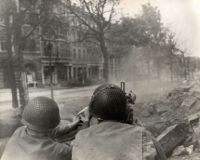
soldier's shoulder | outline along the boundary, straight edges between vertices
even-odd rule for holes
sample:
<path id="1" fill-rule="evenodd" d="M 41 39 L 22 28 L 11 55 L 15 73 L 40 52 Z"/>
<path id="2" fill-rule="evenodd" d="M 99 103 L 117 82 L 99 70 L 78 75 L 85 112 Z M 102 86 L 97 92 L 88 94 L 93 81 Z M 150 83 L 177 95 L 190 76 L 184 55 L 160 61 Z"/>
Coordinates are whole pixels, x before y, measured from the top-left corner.
<path id="1" fill-rule="evenodd" d="M 55 153 L 60 153 L 58 154 L 65 156 L 63 155 L 67 156 L 71 155 L 72 147 L 70 144 L 62 143 L 54 142 L 54 149 Z"/>
<path id="2" fill-rule="evenodd" d="M 146 132 L 146 129 L 143 127 L 137 124 L 123 124 L 124 127 L 125 125 L 125 127 L 130 129 L 131 130 L 143 132 Z"/>
<path id="3" fill-rule="evenodd" d="M 22 127 L 17 128 L 13 134 L 14 135 L 19 135 L 24 134 L 25 130 L 26 130 L 26 126 L 20 126 Z"/>
<path id="4" fill-rule="evenodd" d="M 81 137 L 87 135 L 89 134 L 87 133 L 90 133 L 93 127 L 92 125 L 91 127 L 80 130 L 76 135 L 75 138 L 76 139 L 81 136 Z"/>
<path id="5" fill-rule="evenodd" d="M 67 143 L 62 143 L 54 141 L 53 143 L 56 149 L 59 149 L 57 150 L 62 149 L 67 150 L 71 148 L 71 145 Z"/>

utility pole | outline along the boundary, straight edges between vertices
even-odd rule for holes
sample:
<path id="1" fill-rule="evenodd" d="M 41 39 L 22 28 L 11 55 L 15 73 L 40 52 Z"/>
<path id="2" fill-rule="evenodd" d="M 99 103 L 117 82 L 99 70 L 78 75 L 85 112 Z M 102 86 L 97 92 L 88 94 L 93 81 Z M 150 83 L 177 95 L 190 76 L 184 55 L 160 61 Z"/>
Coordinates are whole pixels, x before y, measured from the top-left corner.
<path id="1" fill-rule="evenodd" d="M 50 79 L 50 88 L 51 98 L 54 99 L 53 84 L 53 75 L 52 60 L 52 50 L 53 46 L 52 43 L 48 42 L 47 47 L 47 51 L 49 55 L 49 65 Z"/>

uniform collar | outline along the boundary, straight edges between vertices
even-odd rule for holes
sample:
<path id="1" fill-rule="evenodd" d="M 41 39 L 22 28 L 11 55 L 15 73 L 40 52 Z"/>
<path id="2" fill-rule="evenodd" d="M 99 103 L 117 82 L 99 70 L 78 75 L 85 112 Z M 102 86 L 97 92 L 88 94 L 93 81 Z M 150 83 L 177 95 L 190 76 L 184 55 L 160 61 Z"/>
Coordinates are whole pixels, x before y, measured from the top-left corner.
<path id="1" fill-rule="evenodd" d="M 50 132 L 40 132 L 33 130 L 32 130 L 27 127 L 26 128 L 25 130 L 27 134 L 33 137 L 41 138 L 45 138 L 50 137 Z"/>

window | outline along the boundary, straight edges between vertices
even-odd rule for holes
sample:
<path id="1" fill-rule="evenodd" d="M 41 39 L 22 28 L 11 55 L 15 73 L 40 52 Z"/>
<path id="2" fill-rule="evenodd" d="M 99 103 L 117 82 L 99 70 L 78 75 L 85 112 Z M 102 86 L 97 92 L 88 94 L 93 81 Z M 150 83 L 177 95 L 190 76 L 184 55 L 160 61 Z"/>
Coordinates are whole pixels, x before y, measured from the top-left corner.
<path id="1" fill-rule="evenodd" d="M 86 53 L 84 48 L 83 53 L 83 58 L 86 59 Z"/>
<path id="2" fill-rule="evenodd" d="M 0 18 L 0 23 L 4 23 L 4 19 L 2 18 Z"/>
<path id="3" fill-rule="evenodd" d="M 82 50 L 78 49 L 78 57 L 80 60 L 81 56 L 81 51 Z"/>
<path id="4" fill-rule="evenodd" d="M 24 48 L 25 50 L 34 51 L 36 50 L 36 41 L 33 39 L 27 39 L 25 43 L 24 44 Z"/>
<path id="5" fill-rule="evenodd" d="M 53 47 L 54 47 L 52 43 L 44 42 L 44 55 L 47 56 L 49 56 L 54 53 L 52 53 L 53 51 Z"/>
<path id="6" fill-rule="evenodd" d="M 72 35 L 74 39 L 76 35 L 75 31 L 72 31 Z"/>
<path id="7" fill-rule="evenodd" d="M 76 58 L 76 49 L 74 47 L 73 52 L 73 58 Z"/>
<path id="8" fill-rule="evenodd" d="M 73 27 L 74 25 L 74 21 L 72 19 L 71 24 Z"/>
<path id="9" fill-rule="evenodd" d="M 1 41 L 0 44 L 0 46 L 1 44 L 0 49 L 3 51 L 7 50 L 7 42 L 5 41 Z"/>

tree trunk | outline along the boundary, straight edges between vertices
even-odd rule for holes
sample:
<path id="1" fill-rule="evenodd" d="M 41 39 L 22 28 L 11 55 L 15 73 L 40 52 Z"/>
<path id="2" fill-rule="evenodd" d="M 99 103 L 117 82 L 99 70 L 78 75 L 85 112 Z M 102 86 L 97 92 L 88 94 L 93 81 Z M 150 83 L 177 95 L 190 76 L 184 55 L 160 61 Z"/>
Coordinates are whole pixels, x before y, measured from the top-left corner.
<path id="1" fill-rule="evenodd" d="M 50 65 L 49 63 L 50 73 L 50 88 L 51 94 L 51 98 L 54 99 L 54 95 L 53 82 L 53 72 L 52 59 L 52 53 L 53 55 L 52 50 L 52 45 L 49 51 L 50 53 L 49 52 L 49 57 Z M 56 69 L 55 67 L 54 70 Z"/>
<path id="2" fill-rule="evenodd" d="M 159 81 L 161 78 L 161 66 L 159 61 L 157 59 L 156 61 L 156 65 L 157 77 Z"/>
<path id="3" fill-rule="evenodd" d="M 171 82 L 175 81 L 174 80 L 173 71 L 173 64 L 170 64 L 170 70 L 171 78 Z"/>
<path id="4" fill-rule="evenodd" d="M 109 56 L 105 42 L 105 39 L 103 35 L 102 35 L 100 39 L 100 46 L 103 57 L 103 77 L 106 82 L 108 81 L 109 77 Z"/>
<path id="5" fill-rule="evenodd" d="M 7 47 L 7 48 L 9 69 L 8 78 L 9 76 L 9 84 L 11 89 L 12 97 L 12 104 L 13 108 L 18 108 L 17 90 L 16 81 L 15 72 L 13 61 L 12 44 L 12 35 L 11 37 L 12 33 L 10 23 L 10 17 L 9 13 L 7 14 L 6 15 L 5 19 L 6 31 Z"/>
<path id="6" fill-rule="evenodd" d="M 147 72 L 148 78 L 152 78 L 149 76 L 151 76 L 150 69 L 150 63 L 148 58 L 147 57 L 146 62 Z"/>
<path id="7" fill-rule="evenodd" d="M 171 82 L 175 81 L 174 80 L 173 66 L 173 60 L 171 55 L 170 58 L 170 70 L 171 78 Z"/>
<path id="8" fill-rule="evenodd" d="M 16 17 L 14 19 L 14 35 L 15 33 L 14 40 L 14 46 L 15 52 L 17 56 L 19 71 L 20 78 L 18 88 L 19 86 L 19 90 L 20 106 L 23 111 L 23 109 L 28 101 L 28 92 L 26 82 L 25 82 L 26 80 L 23 75 L 25 72 L 24 66 L 24 62 L 23 49 L 24 41 L 22 37 L 21 29 L 22 25 L 21 20 L 20 13 L 16 13 Z"/>

